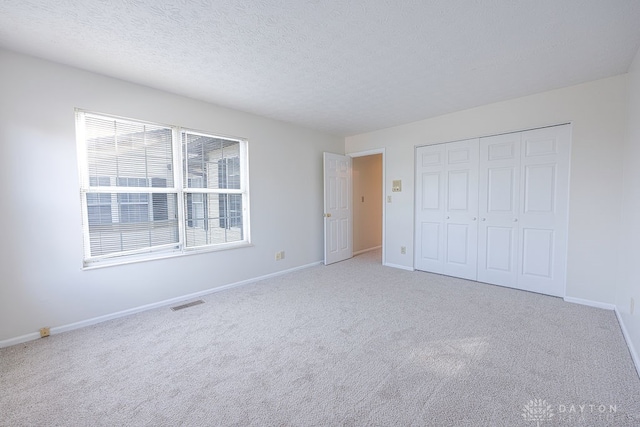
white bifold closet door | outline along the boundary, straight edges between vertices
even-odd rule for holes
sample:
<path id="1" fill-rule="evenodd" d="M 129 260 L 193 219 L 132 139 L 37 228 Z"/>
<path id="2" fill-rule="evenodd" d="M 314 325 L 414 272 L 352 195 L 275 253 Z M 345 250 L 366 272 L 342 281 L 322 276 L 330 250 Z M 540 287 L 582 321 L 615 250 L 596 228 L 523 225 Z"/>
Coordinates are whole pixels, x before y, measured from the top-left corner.
<path id="1" fill-rule="evenodd" d="M 478 281 L 494 284 L 513 286 L 517 283 L 518 269 L 518 222 L 520 203 L 520 151 L 522 134 L 519 132 L 480 139 L 479 220 Z"/>
<path id="2" fill-rule="evenodd" d="M 417 148 L 416 215 L 416 269 L 454 276 L 556 296 L 564 296 L 565 288 L 570 140 L 570 125 L 564 125 L 464 141 Z M 467 219 L 477 217 L 478 221 L 468 221 L 466 227 L 457 227 L 459 215 L 452 215 L 451 207 L 461 207 L 462 196 L 460 176 L 456 176 L 456 164 L 450 164 L 449 153 L 464 147 L 473 159 L 473 143 L 478 147 L 476 170 L 471 159 L 464 168 L 469 179 L 465 197 Z M 457 264 L 452 261 L 461 259 L 460 243 L 463 228 L 467 233 L 467 245 L 476 245 L 475 250 L 467 249 L 465 253 L 472 257 L 465 260 L 466 269 L 445 268 Z"/>
<path id="3" fill-rule="evenodd" d="M 477 220 L 478 204 L 477 191 L 478 169 L 478 138 L 451 143 L 420 147 L 418 153 L 416 186 L 419 197 L 416 206 L 417 227 L 416 234 L 416 257 L 417 269 L 475 280 L 477 273 Z"/>
<path id="4" fill-rule="evenodd" d="M 566 265 L 570 129 L 567 125 L 489 137 L 480 139 L 479 200 L 478 281 L 558 296 L 564 296 Z"/>

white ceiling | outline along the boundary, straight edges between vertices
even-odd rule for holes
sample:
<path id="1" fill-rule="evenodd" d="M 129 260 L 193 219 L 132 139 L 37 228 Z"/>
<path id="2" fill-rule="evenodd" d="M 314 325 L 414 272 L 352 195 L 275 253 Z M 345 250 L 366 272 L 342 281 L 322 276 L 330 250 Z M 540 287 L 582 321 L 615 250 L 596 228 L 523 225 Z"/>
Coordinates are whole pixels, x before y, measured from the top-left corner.
<path id="1" fill-rule="evenodd" d="M 350 135 L 397 125 L 493 102 L 625 73 L 640 45 L 640 0 L 242 0 L 1 0 L 0 5 L 0 43 L 2 47 L 187 96 L 340 135 Z"/>

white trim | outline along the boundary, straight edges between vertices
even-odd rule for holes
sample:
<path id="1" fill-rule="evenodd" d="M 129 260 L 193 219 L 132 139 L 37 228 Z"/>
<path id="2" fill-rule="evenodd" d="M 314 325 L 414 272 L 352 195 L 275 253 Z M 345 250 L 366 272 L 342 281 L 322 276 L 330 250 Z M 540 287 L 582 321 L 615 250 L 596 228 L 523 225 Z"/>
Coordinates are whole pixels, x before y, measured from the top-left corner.
<path id="1" fill-rule="evenodd" d="M 515 133 L 525 132 L 530 131 L 536 130 L 573 124 L 572 120 L 565 122 L 560 122 L 560 123 L 544 125 L 531 128 L 511 130 L 504 131 L 499 133 L 487 134 L 472 137 L 440 142 L 430 143 L 424 143 L 415 145 L 414 148 L 417 148 L 427 146 L 445 144 L 455 142 L 459 142 L 464 141 L 470 139 L 476 139 L 485 138 L 504 135 Z"/>
<path id="2" fill-rule="evenodd" d="M 8 347 L 30 341 L 40 338 L 40 335 L 37 331 L 36 333 L 32 333 L 0 341 L 0 348 Z"/>
<path id="3" fill-rule="evenodd" d="M 634 346 L 629 333 L 626 327 L 622 317 L 616 305 L 589 300 L 571 297 L 564 297 L 565 302 L 573 303 L 592 307 L 614 311 L 632 359 L 634 363 L 638 376 L 640 377 L 640 358 Z"/>
<path id="4" fill-rule="evenodd" d="M 177 248 L 172 251 L 168 251 L 145 252 L 138 255 L 140 256 L 133 256 L 129 255 L 125 260 L 120 260 L 116 258 L 109 258 L 109 257 L 93 259 L 87 266 L 82 266 L 80 270 L 91 270 L 103 268 L 130 264 L 185 256 L 213 252 L 237 249 L 255 246 L 248 241 L 238 241 L 213 245 L 181 249 Z"/>
<path id="5" fill-rule="evenodd" d="M 347 153 L 345 154 L 351 157 L 361 157 L 379 154 L 384 154 L 385 150 L 385 148 L 380 148 L 378 149 L 374 149 L 356 152 L 351 153 Z"/>
<path id="6" fill-rule="evenodd" d="M 379 149 L 374 149 L 350 153 L 345 154 L 351 157 L 361 157 L 379 154 L 383 155 L 382 156 L 382 208 L 381 206 L 382 212 L 382 264 L 385 265 L 386 259 L 386 247 L 385 243 L 386 239 L 386 168 L 386 148 L 377 148 Z"/>
<path id="7" fill-rule="evenodd" d="M 378 246 L 370 248 L 354 252 L 353 255 L 355 256 L 364 253 L 369 252 L 380 249 L 383 247 L 381 246 Z"/>
<path id="8" fill-rule="evenodd" d="M 571 204 L 570 202 L 571 198 L 571 179 L 572 175 L 571 164 L 572 166 L 571 156 L 573 148 L 573 123 L 571 120 L 570 122 L 563 124 L 569 126 L 569 139 L 568 143 L 569 157 L 567 161 L 567 169 L 568 179 L 566 184 L 567 186 L 567 200 L 566 215 L 564 219 L 566 227 L 566 235 L 564 253 L 565 264 L 564 273 L 562 278 L 563 282 L 563 295 L 567 296 L 567 273 L 568 269 L 567 266 L 569 258 L 569 224 Z"/>
<path id="9" fill-rule="evenodd" d="M 609 310 L 613 310 L 616 308 L 614 304 L 605 303 L 573 297 L 566 297 L 566 296 L 562 299 L 566 302 L 578 304 L 592 307 Z"/>
<path id="10" fill-rule="evenodd" d="M 241 281 L 198 292 L 166 300 L 117 312 L 65 325 L 50 328 L 50 334 L 52 335 L 70 331 L 92 325 L 142 312 L 174 304 L 180 302 L 205 296 L 211 294 L 241 286 L 280 276 L 297 271 L 321 265 L 323 261 L 319 261 L 288 269 Z M 38 333 L 31 333 L 24 335 L 0 341 L 0 348 L 8 347 L 14 345 L 38 339 L 41 335 Z"/>
<path id="11" fill-rule="evenodd" d="M 396 264 L 389 263 L 385 263 L 382 265 L 389 267 L 395 268 L 408 271 L 415 271 L 413 267 L 409 266 L 405 266 Z"/>
<path id="12" fill-rule="evenodd" d="M 621 329 L 636 369 L 636 372 L 640 378 L 640 358 L 632 342 L 631 337 L 626 327 L 620 312 L 616 306 L 614 309 L 616 315 Z"/>

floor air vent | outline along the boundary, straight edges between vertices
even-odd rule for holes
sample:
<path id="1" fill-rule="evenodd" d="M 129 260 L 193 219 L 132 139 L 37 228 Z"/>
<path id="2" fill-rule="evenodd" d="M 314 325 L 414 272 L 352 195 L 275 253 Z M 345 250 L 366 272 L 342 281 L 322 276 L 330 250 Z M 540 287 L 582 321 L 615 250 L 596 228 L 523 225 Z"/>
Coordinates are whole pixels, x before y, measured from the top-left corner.
<path id="1" fill-rule="evenodd" d="M 204 301 L 202 300 L 197 300 L 188 303 L 172 307 L 171 308 L 172 311 L 176 311 L 188 308 L 194 306 L 199 305 L 204 303 Z"/>

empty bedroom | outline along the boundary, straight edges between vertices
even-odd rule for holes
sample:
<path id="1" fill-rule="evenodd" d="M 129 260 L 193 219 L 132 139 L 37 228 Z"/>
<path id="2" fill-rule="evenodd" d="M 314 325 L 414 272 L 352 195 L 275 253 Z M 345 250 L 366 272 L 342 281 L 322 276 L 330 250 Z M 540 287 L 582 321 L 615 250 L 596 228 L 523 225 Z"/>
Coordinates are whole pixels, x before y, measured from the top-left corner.
<path id="1" fill-rule="evenodd" d="M 640 422 L 640 225 L 640 3 L 634 0 L 472 2 L 430 1 L 133 1 L 5 0 L 0 3 L 0 180 L 2 187 L 0 279 L 0 426 L 639 426 Z"/>

